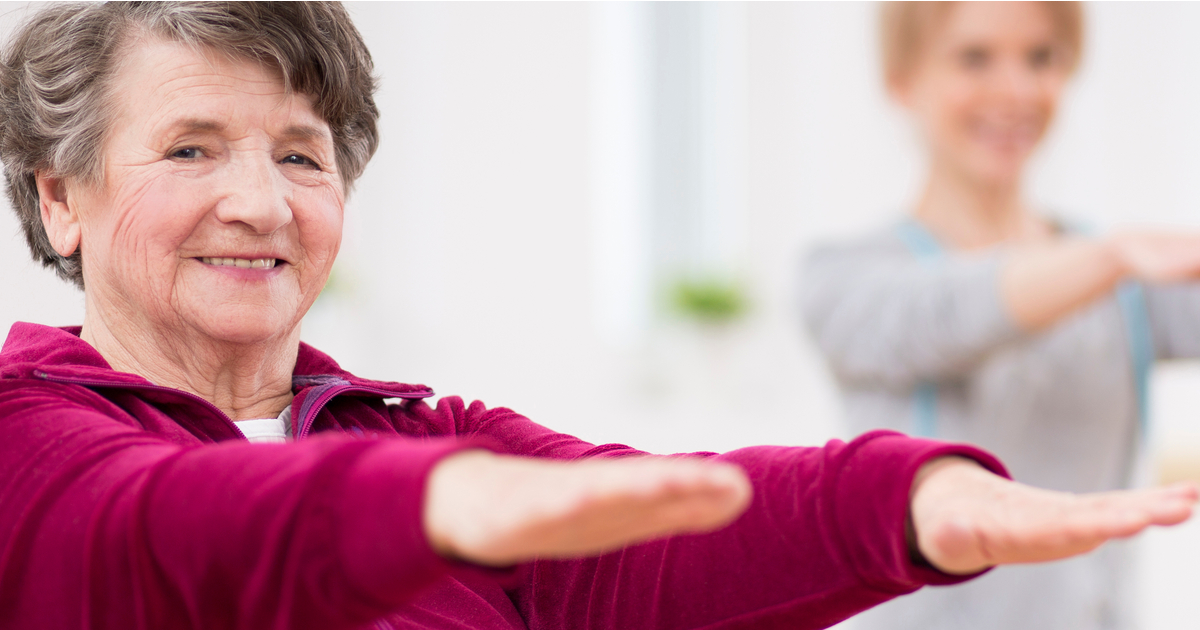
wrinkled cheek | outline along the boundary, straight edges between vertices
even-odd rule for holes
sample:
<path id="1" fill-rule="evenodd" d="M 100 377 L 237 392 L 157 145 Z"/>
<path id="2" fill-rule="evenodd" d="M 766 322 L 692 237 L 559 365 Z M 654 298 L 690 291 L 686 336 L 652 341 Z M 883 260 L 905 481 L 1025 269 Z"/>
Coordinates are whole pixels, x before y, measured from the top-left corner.
<path id="1" fill-rule="evenodd" d="M 317 284 L 317 292 L 322 287 L 331 270 L 341 246 L 343 231 L 344 209 L 340 196 L 315 205 L 307 223 L 301 226 L 301 236 L 309 260 L 313 268 L 307 271 L 313 275 L 312 282 Z"/>
<path id="2" fill-rule="evenodd" d="M 82 256 L 85 281 L 89 291 L 94 292 L 102 291 L 108 294 L 116 292 L 122 293 L 122 299 L 127 299 L 123 285 L 137 267 L 135 263 L 137 241 L 132 242 L 114 221 L 115 217 L 110 214 L 85 222 L 81 242 Z"/>
<path id="3" fill-rule="evenodd" d="M 179 263 L 178 249 L 190 234 L 196 222 L 188 202 L 196 198 L 197 191 L 162 181 L 133 182 L 118 191 L 108 217 L 108 272 L 114 275 L 111 282 L 122 287 L 123 298 L 137 303 L 161 316 L 170 311 Z"/>
<path id="4" fill-rule="evenodd" d="M 306 308 L 312 304 L 323 289 L 332 271 L 340 246 L 340 231 L 333 240 L 323 243 L 320 252 L 311 257 L 313 267 L 306 272 L 307 278 L 302 279 L 302 284 L 299 288 L 302 294 L 301 298 Z"/>
<path id="5" fill-rule="evenodd" d="M 344 228 L 344 203 L 339 195 L 337 201 L 332 204 L 325 214 L 326 231 L 329 236 L 329 256 L 334 259 L 339 252 Z"/>

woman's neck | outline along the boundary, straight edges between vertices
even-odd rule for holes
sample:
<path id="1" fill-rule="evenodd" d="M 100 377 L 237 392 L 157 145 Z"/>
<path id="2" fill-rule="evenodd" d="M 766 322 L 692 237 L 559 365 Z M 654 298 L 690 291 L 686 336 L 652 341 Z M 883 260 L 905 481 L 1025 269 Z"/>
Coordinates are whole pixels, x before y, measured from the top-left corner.
<path id="1" fill-rule="evenodd" d="M 189 392 L 211 402 L 234 420 L 277 417 L 292 400 L 291 381 L 299 345 L 299 325 L 288 334 L 257 344 L 238 344 L 212 341 L 201 335 L 186 335 L 173 331 L 169 334 L 157 334 L 151 326 L 140 326 L 127 317 L 105 318 L 89 299 L 81 338 L 95 348 L 115 370 L 137 374 L 156 384 Z"/>
<path id="2" fill-rule="evenodd" d="M 985 249 L 1002 243 L 1044 238 L 1052 232 L 1048 224 L 1028 211 L 1022 200 L 1019 181 L 985 184 L 951 168 L 935 164 L 931 169 L 930 175 L 915 214 L 938 238 L 955 249 L 966 250 Z"/>

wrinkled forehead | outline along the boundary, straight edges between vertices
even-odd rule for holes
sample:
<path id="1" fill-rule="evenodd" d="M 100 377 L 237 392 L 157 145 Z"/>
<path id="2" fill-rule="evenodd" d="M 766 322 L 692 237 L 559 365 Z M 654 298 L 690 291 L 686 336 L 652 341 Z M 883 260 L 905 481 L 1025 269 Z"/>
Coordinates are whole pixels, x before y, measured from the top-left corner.
<path id="1" fill-rule="evenodd" d="M 279 134 L 332 144 L 333 140 L 329 125 L 315 110 L 311 96 L 293 91 L 286 85 L 282 71 L 272 63 L 233 55 L 207 47 L 158 38 L 143 40 L 127 49 L 113 75 L 111 89 L 112 127 L 147 134 L 163 133 L 162 127 L 186 127 L 193 131 L 214 131 L 227 124 L 238 114 L 243 122 L 250 122 Z"/>

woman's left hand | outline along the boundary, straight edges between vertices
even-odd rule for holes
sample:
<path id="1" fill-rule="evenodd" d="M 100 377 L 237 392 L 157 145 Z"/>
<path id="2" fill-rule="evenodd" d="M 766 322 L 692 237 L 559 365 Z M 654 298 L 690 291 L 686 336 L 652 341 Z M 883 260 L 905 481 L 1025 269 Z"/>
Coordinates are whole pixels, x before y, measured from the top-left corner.
<path id="1" fill-rule="evenodd" d="M 918 551 L 933 567 L 951 574 L 969 574 L 1000 564 L 1045 562 L 1085 553 L 1109 540 L 1131 536 L 1152 525 L 1174 525 L 1189 519 L 1198 496 L 1196 485 L 1185 483 L 1163 488 L 1078 495 L 1035 488 L 1004 479 L 963 458 L 949 457 L 927 462 L 914 481 L 910 509 Z"/>

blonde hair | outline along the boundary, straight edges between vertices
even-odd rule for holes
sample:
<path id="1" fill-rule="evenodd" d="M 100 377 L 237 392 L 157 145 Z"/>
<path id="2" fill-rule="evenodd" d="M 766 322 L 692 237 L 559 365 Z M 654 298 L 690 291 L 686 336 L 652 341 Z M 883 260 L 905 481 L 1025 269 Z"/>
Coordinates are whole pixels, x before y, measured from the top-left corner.
<path id="1" fill-rule="evenodd" d="M 931 34 L 946 17 L 954 2 L 906 1 L 888 1 L 881 3 L 880 20 L 881 48 L 885 81 L 890 85 L 904 78 L 915 66 Z M 1082 2 L 1042 2 L 1055 26 L 1057 36 L 1069 52 L 1068 71 L 1074 71 L 1082 55 L 1084 22 Z"/>

